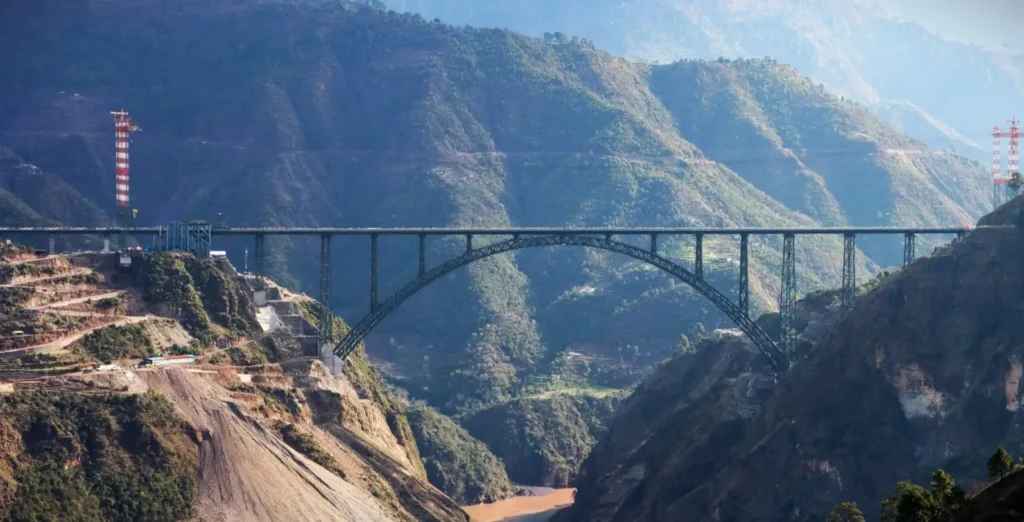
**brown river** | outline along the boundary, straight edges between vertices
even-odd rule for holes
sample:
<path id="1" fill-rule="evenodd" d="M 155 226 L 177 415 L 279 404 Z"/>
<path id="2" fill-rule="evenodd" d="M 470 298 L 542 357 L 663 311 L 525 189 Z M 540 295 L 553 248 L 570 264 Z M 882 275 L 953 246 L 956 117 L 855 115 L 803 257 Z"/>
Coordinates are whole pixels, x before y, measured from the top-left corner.
<path id="1" fill-rule="evenodd" d="M 575 488 L 555 489 L 545 489 L 534 496 L 520 496 L 489 504 L 481 504 L 462 507 L 476 522 L 545 522 L 559 510 L 572 504 Z"/>

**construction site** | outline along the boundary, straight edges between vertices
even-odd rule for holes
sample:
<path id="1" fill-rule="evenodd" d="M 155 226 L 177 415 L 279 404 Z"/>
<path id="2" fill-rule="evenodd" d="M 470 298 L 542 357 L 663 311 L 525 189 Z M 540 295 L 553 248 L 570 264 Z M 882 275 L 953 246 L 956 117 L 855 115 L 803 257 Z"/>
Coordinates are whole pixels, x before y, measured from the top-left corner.
<path id="1" fill-rule="evenodd" d="M 338 517 L 347 520 L 419 520 L 422 511 L 440 520 L 466 519 L 457 505 L 427 483 L 412 436 L 393 421 L 397 412 L 382 383 L 361 355 L 345 363 L 317 358 L 316 302 L 304 295 L 292 293 L 268 281 L 264 306 L 254 306 L 255 277 L 240 274 L 224 259 L 198 259 L 189 254 L 135 252 L 130 267 L 119 263 L 121 254 L 44 255 L 6 243 L 0 247 L 0 395 L 21 395 L 38 391 L 60 392 L 64 396 L 104 396 L 161 394 L 195 431 L 200 482 L 195 506 L 202 520 L 322 520 Z"/>

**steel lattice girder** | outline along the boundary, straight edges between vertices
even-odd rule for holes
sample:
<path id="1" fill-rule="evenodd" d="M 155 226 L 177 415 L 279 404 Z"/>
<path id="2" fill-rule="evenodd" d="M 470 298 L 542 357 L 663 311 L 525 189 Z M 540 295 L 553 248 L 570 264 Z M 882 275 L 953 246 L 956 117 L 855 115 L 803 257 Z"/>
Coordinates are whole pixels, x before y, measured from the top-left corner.
<path id="1" fill-rule="evenodd" d="M 680 279 L 706 297 L 736 323 L 761 352 L 765 354 L 776 371 L 789 370 L 789 360 L 772 339 L 739 307 L 707 282 L 681 266 L 649 251 L 605 238 L 560 234 L 522 237 L 469 250 L 428 270 L 421 276 L 415 278 L 382 302 L 357 324 L 349 332 L 334 348 L 334 354 L 344 359 L 356 349 L 366 334 L 411 296 L 435 280 L 461 267 L 490 256 L 526 248 L 550 246 L 583 246 L 619 253 L 650 264 Z"/>

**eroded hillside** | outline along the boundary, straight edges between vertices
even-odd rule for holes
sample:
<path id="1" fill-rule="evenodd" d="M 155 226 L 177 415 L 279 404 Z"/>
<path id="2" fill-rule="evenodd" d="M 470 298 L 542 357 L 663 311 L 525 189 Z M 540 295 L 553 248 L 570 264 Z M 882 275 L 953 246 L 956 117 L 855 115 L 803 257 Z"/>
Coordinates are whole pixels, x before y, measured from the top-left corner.
<path id="1" fill-rule="evenodd" d="M 403 406 L 367 362 L 361 350 L 331 370 L 309 353 L 309 344 L 301 310 L 312 301 L 274 286 L 271 304 L 260 309 L 252 305 L 250 279 L 236 273 L 226 261 L 201 260 L 187 254 L 134 254 L 131 267 L 118 267 L 116 254 L 38 257 L 29 251 L 5 244 L 0 272 L 3 308 L 0 312 L 0 449 L 0 519 L 9 520 L 55 519 L 73 505 L 84 520 L 324 520 L 340 516 L 347 520 L 469 521 L 459 505 L 429 484 Z M 177 353 L 198 354 L 197 363 L 172 367 L 138 366 L 143 358 Z"/>
<path id="2" fill-rule="evenodd" d="M 815 344 L 804 359 L 775 385 L 762 388 L 767 399 L 761 407 L 743 408 L 743 398 L 760 393 L 750 378 L 758 373 L 742 350 L 706 346 L 694 355 L 680 357 L 662 367 L 625 402 L 606 435 L 586 462 L 571 520 L 686 520 L 747 521 L 822 520 L 833 505 L 852 499 L 862 506 L 879 506 L 897 480 L 925 483 L 938 467 L 965 481 L 985 478 L 984 462 L 998 445 L 1020 453 L 1020 327 L 1024 273 L 1016 261 L 1024 252 L 1024 199 L 1017 198 L 982 220 L 979 227 L 964 238 L 869 286 L 853 308 L 830 327 L 838 316 L 827 313 L 809 322 L 803 336 Z M 869 519 L 877 520 L 878 512 L 869 511 Z"/>

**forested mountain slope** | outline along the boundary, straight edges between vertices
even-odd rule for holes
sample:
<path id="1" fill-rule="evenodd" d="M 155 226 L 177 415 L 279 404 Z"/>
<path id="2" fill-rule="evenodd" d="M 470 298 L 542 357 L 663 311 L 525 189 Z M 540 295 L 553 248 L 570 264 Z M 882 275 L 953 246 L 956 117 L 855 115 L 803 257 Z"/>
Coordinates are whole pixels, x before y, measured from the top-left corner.
<path id="1" fill-rule="evenodd" d="M 986 162 L 989 152 L 987 145 L 993 125 L 1007 126 L 1002 122 L 1014 115 L 1004 112 L 1024 101 L 1020 91 L 1024 81 L 1024 57 L 1005 55 L 940 38 L 918 25 L 894 19 L 862 0 L 708 0 L 703 2 L 668 0 L 495 0 L 487 2 L 468 0 L 387 0 L 391 8 L 418 12 L 429 19 L 438 17 L 446 23 L 504 27 L 537 36 L 558 31 L 595 40 L 598 47 L 631 58 L 668 62 L 681 58 L 705 59 L 770 56 L 791 65 L 832 91 L 878 107 L 896 123 L 910 123 L 885 108 L 893 103 L 909 102 L 941 124 L 922 127 L 908 125 L 904 130 L 937 147 L 953 144 L 962 152 Z"/>
<path id="2" fill-rule="evenodd" d="M 792 521 L 822 520 L 838 502 L 853 500 L 861 506 L 879 506 L 894 484 L 903 479 L 925 484 L 938 467 L 965 482 L 986 478 L 985 461 L 999 445 L 1015 453 L 1021 452 L 1021 354 L 1019 319 L 1024 273 L 1016 261 L 1024 251 L 1024 198 L 1019 197 L 981 220 L 978 230 L 874 284 L 832 327 L 805 329 L 802 336 L 816 343 L 805 359 L 780 379 L 759 410 L 743 409 L 746 398 L 756 394 L 756 371 L 745 352 L 713 344 L 670 361 L 647 379 L 619 410 L 608 431 L 583 466 L 576 504 L 565 520 L 612 521 L 641 520 Z M 827 313 L 816 322 L 828 324 Z"/>
<path id="3" fill-rule="evenodd" d="M 589 41 L 535 39 L 503 30 L 458 28 L 348 3 L 189 3 L 161 11 L 161 3 L 82 2 L 54 13 L 41 9 L 0 20 L 0 71 L 0 142 L 44 172 L 53 173 L 98 208 L 107 209 L 113 193 L 113 140 L 109 109 L 127 108 L 143 128 L 132 144 L 132 203 L 143 225 L 222 214 L 229 225 L 435 226 L 578 225 L 738 226 L 885 225 L 958 225 L 977 216 L 986 196 L 984 170 L 945 152 L 935 152 L 883 125 L 864 108 L 828 94 L 787 66 L 766 60 L 650 66 L 597 51 Z M 620 387 L 670 352 L 695 323 L 722 326 L 725 318 L 689 289 L 645 268 L 594 252 L 561 248 L 492 258 L 439 282 L 409 302 L 369 339 L 369 353 L 392 362 L 391 370 L 411 391 L 447 412 L 468 412 L 514 397 L 560 353 L 570 349 L 592 359 L 595 367 L 624 369 L 605 378 Z M 353 322 L 367 310 L 369 252 L 365 241 L 335 239 L 335 304 Z M 268 239 L 269 273 L 286 284 L 312 290 L 318 282 L 318 243 Z M 807 239 L 798 245 L 801 289 L 837 282 L 841 262 L 837 240 Z M 759 310 L 773 308 L 778 287 L 779 240 L 756 240 L 751 244 L 753 302 Z M 416 244 L 384 239 L 380 251 L 381 293 L 391 292 L 415 275 Z M 728 295 L 735 295 L 737 240 L 725 238 L 704 245 L 709 278 Z M 862 270 L 899 262 L 898 241 L 860 242 Z M 88 212 L 53 216 L 38 208 L 39 194 L 20 193 L 11 207 L 76 224 L 88 220 Z M 689 263 L 693 248 L 689 241 L 661 244 L 663 254 Z M 429 246 L 431 264 L 464 247 L 454 242 Z M 242 241 L 220 243 L 241 266 Z"/>

